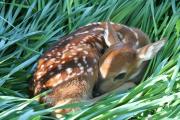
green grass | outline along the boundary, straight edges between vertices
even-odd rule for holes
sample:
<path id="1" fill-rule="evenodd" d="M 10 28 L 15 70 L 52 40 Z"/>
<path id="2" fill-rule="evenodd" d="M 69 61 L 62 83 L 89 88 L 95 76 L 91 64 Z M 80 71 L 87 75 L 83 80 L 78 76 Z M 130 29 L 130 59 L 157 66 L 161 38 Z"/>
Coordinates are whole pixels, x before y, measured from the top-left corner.
<path id="1" fill-rule="evenodd" d="M 44 105 L 35 101 L 36 98 L 29 99 L 28 86 L 37 62 L 38 58 L 47 48 L 61 37 L 75 30 L 79 27 L 87 24 L 91 22 L 104 21 L 109 20 L 116 23 L 122 23 L 134 27 L 139 28 L 143 31 L 148 34 L 150 38 L 153 42 L 165 37 L 167 39 L 167 43 L 163 49 L 150 63 L 142 82 L 135 88 L 123 94 L 117 93 L 111 93 L 103 99 L 97 102 L 86 102 L 62 106 L 60 108 L 74 107 L 79 106 L 83 109 L 73 114 L 71 113 L 64 117 L 66 119 L 78 119 L 87 120 L 91 119 L 95 120 L 114 119 L 146 119 L 150 118 L 154 120 L 163 119 L 180 119 L 180 46 L 180 2 L 177 0 L 99 0 L 62 0 L 55 2 L 55 0 L 24 0 L 24 2 L 19 2 L 14 0 L 10 1 L 1 0 L 0 3 L 0 81 L 0 119 L 5 120 L 17 120 L 15 119 L 23 120 L 30 119 L 34 120 L 47 119 L 55 119 L 47 115 L 56 108 L 44 108 Z"/>

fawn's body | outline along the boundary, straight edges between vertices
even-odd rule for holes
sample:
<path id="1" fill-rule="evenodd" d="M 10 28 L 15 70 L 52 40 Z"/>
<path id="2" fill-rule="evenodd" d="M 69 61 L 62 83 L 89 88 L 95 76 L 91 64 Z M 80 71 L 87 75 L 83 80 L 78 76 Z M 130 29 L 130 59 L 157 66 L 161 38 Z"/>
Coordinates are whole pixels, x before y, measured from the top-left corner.
<path id="1" fill-rule="evenodd" d="M 123 25 L 106 23 L 93 23 L 78 29 L 74 32 L 64 37 L 54 46 L 42 56 L 39 60 L 38 64 L 37 69 L 34 75 L 33 86 L 34 96 L 44 91 L 52 88 L 52 92 L 45 96 L 41 98 L 41 101 L 46 103 L 50 106 L 54 106 L 59 105 L 76 102 L 83 100 L 87 100 L 92 98 L 92 92 L 94 87 L 97 82 L 99 85 L 98 91 L 107 92 L 118 87 L 120 84 L 114 84 L 113 79 L 119 74 L 123 72 L 127 72 L 127 69 L 131 69 L 130 74 L 131 78 L 136 73 L 133 69 L 137 70 L 141 63 L 136 63 L 138 62 L 133 60 L 137 55 L 137 49 L 141 48 L 146 45 L 149 44 L 148 39 L 145 34 L 140 31 L 136 29 L 133 29 Z M 69 109 L 63 109 L 55 112 L 66 113 L 72 110 Z M 116 61 L 113 60 L 107 61 L 113 57 L 116 58 Z M 107 52 L 103 56 L 103 51 L 107 49 L 108 48 Z M 118 67 L 124 67 L 122 68 L 117 68 L 115 64 L 119 64 Z M 124 50 L 128 54 L 122 54 Z M 113 66 L 116 69 L 112 69 Z M 120 57 L 117 55 L 121 54 Z M 133 65 L 138 64 L 138 66 Z"/>

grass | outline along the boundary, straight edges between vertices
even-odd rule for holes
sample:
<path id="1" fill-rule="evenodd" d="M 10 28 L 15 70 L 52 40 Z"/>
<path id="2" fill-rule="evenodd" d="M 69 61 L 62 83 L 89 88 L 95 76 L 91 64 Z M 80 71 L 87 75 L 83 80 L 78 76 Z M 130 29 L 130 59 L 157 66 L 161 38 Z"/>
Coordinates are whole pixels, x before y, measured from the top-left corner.
<path id="1" fill-rule="evenodd" d="M 26 0 L 19 2 L 14 0 L 10 1 L 1 0 L 0 3 L 0 83 L 0 119 L 5 120 L 25 120 L 29 119 L 33 120 L 48 119 L 56 119 L 47 115 L 56 108 L 55 107 L 49 108 L 44 108 L 44 105 L 35 101 L 36 97 L 30 99 L 28 91 L 28 83 L 31 78 L 37 62 L 38 58 L 47 48 L 61 37 L 75 30 L 79 27 L 87 24 L 91 22 L 104 21 L 109 20 L 116 23 L 122 23 L 134 27 L 139 28 L 143 31 L 148 34 L 150 38 L 153 42 L 165 37 L 167 39 L 167 43 L 163 49 L 150 63 L 142 81 L 137 87 L 123 94 L 117 93 L 111 93 L 101 100 L 97 102 L 88 102 L 78 103 L 58 107 L 65 108 L 78 106 L 82 107 L 82 110 L 75 113 L 71 113 L 64 117 L 64 119 L 100 120 L 109 119 L 155 119 L 180 119 L 180 46 L 180 2 L 177 0 L 115 0 L 82 0 L 68 0 L 64 1 L 46 0 Z"/>

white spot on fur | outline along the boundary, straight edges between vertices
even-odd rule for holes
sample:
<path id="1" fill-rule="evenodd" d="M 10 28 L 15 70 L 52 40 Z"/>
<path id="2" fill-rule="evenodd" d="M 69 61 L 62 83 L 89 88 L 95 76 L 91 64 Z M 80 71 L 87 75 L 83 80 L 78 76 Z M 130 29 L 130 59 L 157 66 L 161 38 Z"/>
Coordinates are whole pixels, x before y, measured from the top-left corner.
<path id="1" fill-rule="evenodd" d="M 92 72 L 93 70 L 93 68 L 91 67 L 87 69 L 87 72 Z"/>
<path id="2" fill-rule="evenodd" d="M 43 63 L 40 67 L 40 69 L 43 69 L 45 65 Z"/>
<path id="3" fill-rule="evenodd" d="M 62 69 L 62 65 L 59 64 L 58 67 L 59 71 L 60 70 Z"/>
<path id="4" fill-rule="evenodd" d="M 82 67 L 79 67 L 81 71 L 84 71 L 84 67 L 80 66 Z"/>
<path id="5" fill-rule="evenodd" d="M 55 62 L 56 59 L 55 58 L 51 58 L 50 60 L 51 62 Z"/>
<path id="6" fill-rule="evenodd" d="M 79 62 L 78 61 L 78 57 L 75 57 L 73 58 L 75 63 Z"/>
<path id="7" fill-rule="evenodd" d="M 64 80 L 66 81 L 70 78 L 72 77 L 69 75 L 68 74 Z"/>
<path id="8" fill-rule="evenodd" d="M 93 75 L 94 74 L 93 69 L 92 67 L 91 67 L 87 69 L 87 72 L 92 74 L 90 75 Z"/>
<path id="9" fill-rule="evenodd" d="M 53 55 L 50 53 L 48 53 L 47 56 L 50 57 Z"/>
<path id="10" fill-rule="evenodd" d="M 97 22 L 95 22 L 90 24 L 94 25 L 99 25 L 99 23 Z"/>
<path id="11" fill-rule="evenodd" d="M 39 72 L 35 75 L 40 76 L 45 72 Z"/>
<path id="12" fill-rule="evenodd" d="M 53 66 L 54 65 L 50 65 L 49 68 L 52 68 Z"/>
<path id="13" fill-rule="evenodd" d="M 82 74 L 80 71 L 79 73 L 75 74 L 78 76 Z"/>
<path id="14" fill-rule="evenodd" d="M 80 70 L 84 70 L 84 67 L 80 66 L 82 67 L 79 67 Z"/>
<path id="15" fill-rule="evenodd" d="M 87 56 L 83 56 L 83 61 L 86 65 L 87 64 L 86 57 Z"/>
<path id="16" fill-rule="evenodd" d="M 91 23 L 84 26 L 88 26 L 93 25 Z"/>
<path id="17" fill-rule="evenodd" d="M 88 41 L 86 40 L 88 39 L 83 39 L 84 42 Z"/>
<path id="18" fill-rule="evenodd" d="M 70 55 L 67 57 L 71 58 L 74 57 Z"/>
<path id="19" fill-rule="evenodd" d="M 77 75 L 75 72 L 74 73 L 73 72 L 71 76 L 73 77 Z"/>
<path id="20" fill-rule="evenodd" d="M 72 68 L 67 68 L 66 71 L 68 74 L 71 74 L 73 70 Z"/>
<path id="21" fill-rule="evenodd" d="M 80 63 L 76 64 L 80 67 L 83 65 Z"/>
<path id="22" fill-rule="evenodd" d="M 86 25 L 85 26 L 98 25 L 103 24 L 100 22 L 93 22 L 95 23 L 90 23 Z"/>
<path id="23" fill-rule="evenodd" d="M 83 53 L 87 55 L 88 53 L 88 51 L 83 51 Z"/>
<path id="24" fill-rule="evenodd" d="M 47 59 L 49 58 L 44 58 L 45 61 L 49 60 Z"/>
<path id="25" fill-rule="evenodd" d="M 67 48 L 72 45 L 69 43 L 66 45 Z"/>
<path id="26" fill-rule="evenodd" d="M 63 64 L 67 61 L 63 61 L 61 63 Z"/>
<path id="27" fill-rule="evenodd" d="M 76 36 L 89 33 L 89 31 L 84 31 L 86 32 L 76 33 L 75 36 Z"/>
<path id="28" fill-rule="evenodd" d="M 93 31 L 104 31 L 104 28 L 96 27 L 98 28 L 94 28 Z"/>
<path id="29" fill-rule="evenodd" d="M 82 51 L 84 49 L 82 48 L 77 48 L 77 51 Z"/>
<path id="30" fill-rule="evenodd" d="M 56 50 L 52 50 L 53 54 L 55 51 Z"/>
<path id="31" fill-rule="evenodd" d="M 102 38 L 99 36 L 95 37 L 101 42 L 102 42 Z"/>
<path id="32" fill-rule="evenodd" d="M 41 75 L 37 75 L 37 79 L 40 79 L 42 76 Z"/>
<path id="33" fill-rule="evenodd" d="M 56 55 L 61 56 L 61 53 L 59 52 L 56 53 L 58 54 Z"/>

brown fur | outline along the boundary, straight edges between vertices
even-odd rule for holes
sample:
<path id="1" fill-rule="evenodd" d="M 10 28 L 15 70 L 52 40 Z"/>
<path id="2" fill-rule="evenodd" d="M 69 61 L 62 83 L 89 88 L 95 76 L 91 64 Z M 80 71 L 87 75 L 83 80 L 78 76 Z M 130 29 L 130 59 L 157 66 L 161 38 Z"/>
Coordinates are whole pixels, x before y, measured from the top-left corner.
<path id="1" fill-rule="evenodd" d="M 54 106 L 77 102 L 92 99 L 92 92 L 95 84 L 98 84 L 100 90 L 108 91 L 116 88 L 120 85 L 118 81 L 116 85 L 112 81 L 121 69 L 125 69 L 128 70 L 129 75 L 133 74 L 137 70 L 139 66 L 134 66 L 139 64 L 139 58 L 137 54 L 137 49 L 149 43 L 146 35 L 139 30 L 128 27 L 124 25 L 114 24 L 104 22 L 102 23 L 96 23 L 80 28 L 68 35 L 64 37 L 57 43 L 46 52 L 42 55 L 38 62 L 37 68 L 34 74 L 32 88 L 34 96 L 39 94 L 47 90 L 52 89 L 52 91 L 45 96 L 41 97 L 40 101 L 47 103 L 48 106 Z M 78 109 L 77 107 L 73 109 L 60 109 L 54 112 L 64 114 L 70 111 Z M 99 82 L 98 80 L 102 77 L 103 72 L 100 68 L 106 71 L 107 75 Z M 107 60 L 111 60 L 108 65 L 102 63 Z M 102 37 L 106 35 L 106 38 Z M 105 31 L 108 29 L 107 33 Z M 104 53 L 102 52 L 108 50 Z"/>

